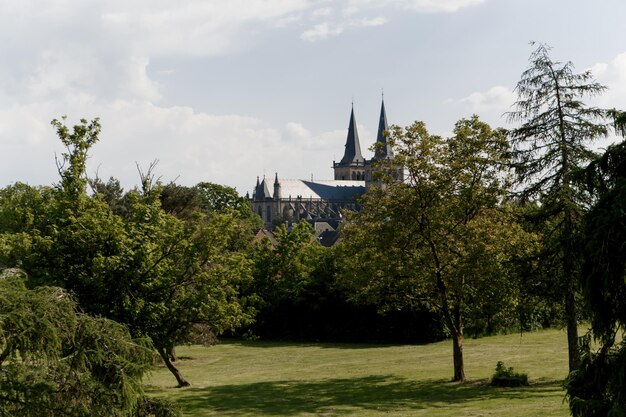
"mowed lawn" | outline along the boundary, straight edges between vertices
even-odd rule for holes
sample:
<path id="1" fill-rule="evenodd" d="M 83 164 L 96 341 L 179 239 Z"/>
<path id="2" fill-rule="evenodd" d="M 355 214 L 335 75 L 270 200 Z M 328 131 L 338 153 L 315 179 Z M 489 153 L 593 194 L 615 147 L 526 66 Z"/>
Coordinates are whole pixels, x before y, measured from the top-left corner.
<path id="1" fill-rule="evenodd" d="M 146 382 L 149 393 L 170 398 L 181 406 L 185 416 L 475 416 L 569 416 L 562 383 L 567 373 L 566 334 L 561 329 L 465 340 L 464 348 L 467 384 L 449 383 L 452 375 L 452 347 L 450 341 L 424 345 L 378 345 L 256 342 L 226 342 L 212 347 L 190 346 L 176 349 L 180 359 L 176 364 L 193 386 L 186 388 L 175 388 L 175 380 L 164 367 L 158 367 Z M 521 388 L 493 388 L 487 385 L 498 360 L 519 371 L 528 373 L 530 386 Z"/>

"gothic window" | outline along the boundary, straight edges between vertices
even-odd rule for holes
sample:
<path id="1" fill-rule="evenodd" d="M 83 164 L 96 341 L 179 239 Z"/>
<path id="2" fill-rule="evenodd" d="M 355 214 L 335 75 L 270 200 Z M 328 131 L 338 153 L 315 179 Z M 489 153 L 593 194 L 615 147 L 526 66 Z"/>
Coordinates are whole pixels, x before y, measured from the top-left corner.
<path id="1" fill-rule="evenodd" d="M 269 224 L 272 220 L 271 215 L 271 206 L 268 205 L 266 215 L 267 221 Z"/>

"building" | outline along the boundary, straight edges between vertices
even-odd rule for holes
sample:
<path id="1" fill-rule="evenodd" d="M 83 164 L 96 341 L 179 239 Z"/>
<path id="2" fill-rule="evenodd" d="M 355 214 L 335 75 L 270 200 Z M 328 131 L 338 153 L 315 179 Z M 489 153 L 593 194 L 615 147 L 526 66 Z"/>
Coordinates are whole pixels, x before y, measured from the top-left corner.
<path id="1" fill-rule="evenodd" d="M 369 186 L 380 185 L 376 180 L 376 173 L 384 163 L 393 157 L 393 152 L 385 134 L 388 128 L 384 101 L 382 101 L 376 143 L 375 156 L 370 160 L 365 160 L 362 155 L 354 111 L 352 106 L 343 158 L 338 162 L 333 161 L 334 180 L 304 180 L 282 179 L 276 174 L 273 180 L 258 178 L 251 200 L 252 210 L 264 220 L 266 228 L 273 228 L 276 224 L 298 222 L 304 219 L 314 224 L 322 222 L 328 225 L 327 232 L 335 231 L 342 218 L 342 212 L 346 210 L 359 211 L 358 197 L 364 194 Z M 402 170 L 392 169 L 394 178 L 401 178 Z"/>

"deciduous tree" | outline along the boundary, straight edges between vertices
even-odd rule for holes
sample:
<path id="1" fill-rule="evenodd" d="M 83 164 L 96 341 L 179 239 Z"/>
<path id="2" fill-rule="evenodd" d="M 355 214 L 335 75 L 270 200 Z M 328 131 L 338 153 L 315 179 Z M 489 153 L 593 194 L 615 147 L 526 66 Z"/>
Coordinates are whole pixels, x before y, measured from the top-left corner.
<path id="1" fill-rule="evenodd" d="M 81 308 L 86 312 L 126 324 L 133 335 L 150 337 L 155 347 L 181 386 L 189 384 L 171 362 L 167 353 L 176 344 L 186 342 L 194 326 L 200 324 L 207 326 L 217 334 L 249 320 L 250 315 L 239 296 L 239 285 L 251 277 L 251 263 L 241 249 L 242 234 L 238 219 L 230 213 L 192 213 L 185 221 L 167 213 L 162 208 L 160 198 L 161 185 L 151 183 L 150 175 L 142 177 L 142 187 L 125 194 L 124 217 L 115 213 L 104 197 L 96 191 L 92 198 L 86 192 L 85 166 L 88 150 L 97 141 L 98 123 L 82 121 L 71 129 L 57 121 L 52 122 L 67 149 L 58 163 L 62 182 L 52 189 L 35 189 L 22 185 L 12 187 L 0 194 L 0 212 L 11 214 L 0 232 L 0 246 L 6 249 L 0 256 L 0 262 L 8 266 L 20 266 L 27 272 L 31 284 L 60 286 L 72 292 Z"/>
<path id="2" fill-rule="evenodd" d="M 395 147 L 394 166 L 404 167 L 406 178 L 403 182 L 395 181 L 391 175 L 384 179 L 384 187 L 370 189 L 363 199 L 363 210 L 351 216 L 344 228 L 344 282 L 354 288 L 359 295 L 377 302 L 385 308 L 396 308 L 407 305 L 425 305 L 439 312 L 452 338 L 454 371 L 453 381 L 464 381 L 463 343 L 466 312 L 476 305 L 487 287 L 495 298 L 505 299 L 510 296 L 507 272 L 507 262 L 523 235 L 502 205 L 507 189 L 506 172 L 503 167 L 508 148 L 505 134 L 474 118 L 457 122 L 452 137 L 446 140 L 428 133 L 423 123 L 417 122 L 405 129 L 394 128 L 389 138 Z"/>

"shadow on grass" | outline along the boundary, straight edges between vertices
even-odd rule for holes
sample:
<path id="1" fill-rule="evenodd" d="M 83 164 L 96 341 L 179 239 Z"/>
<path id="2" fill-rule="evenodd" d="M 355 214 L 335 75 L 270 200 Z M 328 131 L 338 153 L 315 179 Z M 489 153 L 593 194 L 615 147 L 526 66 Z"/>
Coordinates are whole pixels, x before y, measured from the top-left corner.
<path id="1" fill-rule="evenodd" d="M 356 379 L 333 379 L 310 382 L 284 381 L 262 382 L 238 385 L 227 385 L 204 388 L 189 388 L 178 393 L 176 400 L 187 412 L 212 412 L 220 415 L 243 416 L 263 415 L 268 416 L 287 416 L 305 413 L 321 413 L 328 412 L 334 415 L 353 413 L 359 409 L 375 410 L 379 412 L 398 410 L 436 408 L 462 402 L 492 399 L 535 399 L 563 392 L 559 381 L 545 381 L 536 386 L 504 389 L 488 387 L 486 380 L 471 383 L 459 384 L 442 381 L 410 381 L 391 376 L 370 376 Z"/>
<path id="2" fill-rule="evenodd" d="M 276 341 L 274 340 L 270 341 L 254 340 L 250 341 L 246 340 L 232 340 L 221 341 L 220 344 L 241 346 L 249 348 L 264 348 L 287 347 L 312 347 L 324 349 L 361 349 L 384 348 L 402 346 L 418 346 L 421 344 L 415 343 L 407 343 L 402 345 L 384 342 L 342 343 L 338 342 L 292 341 Z"/>

